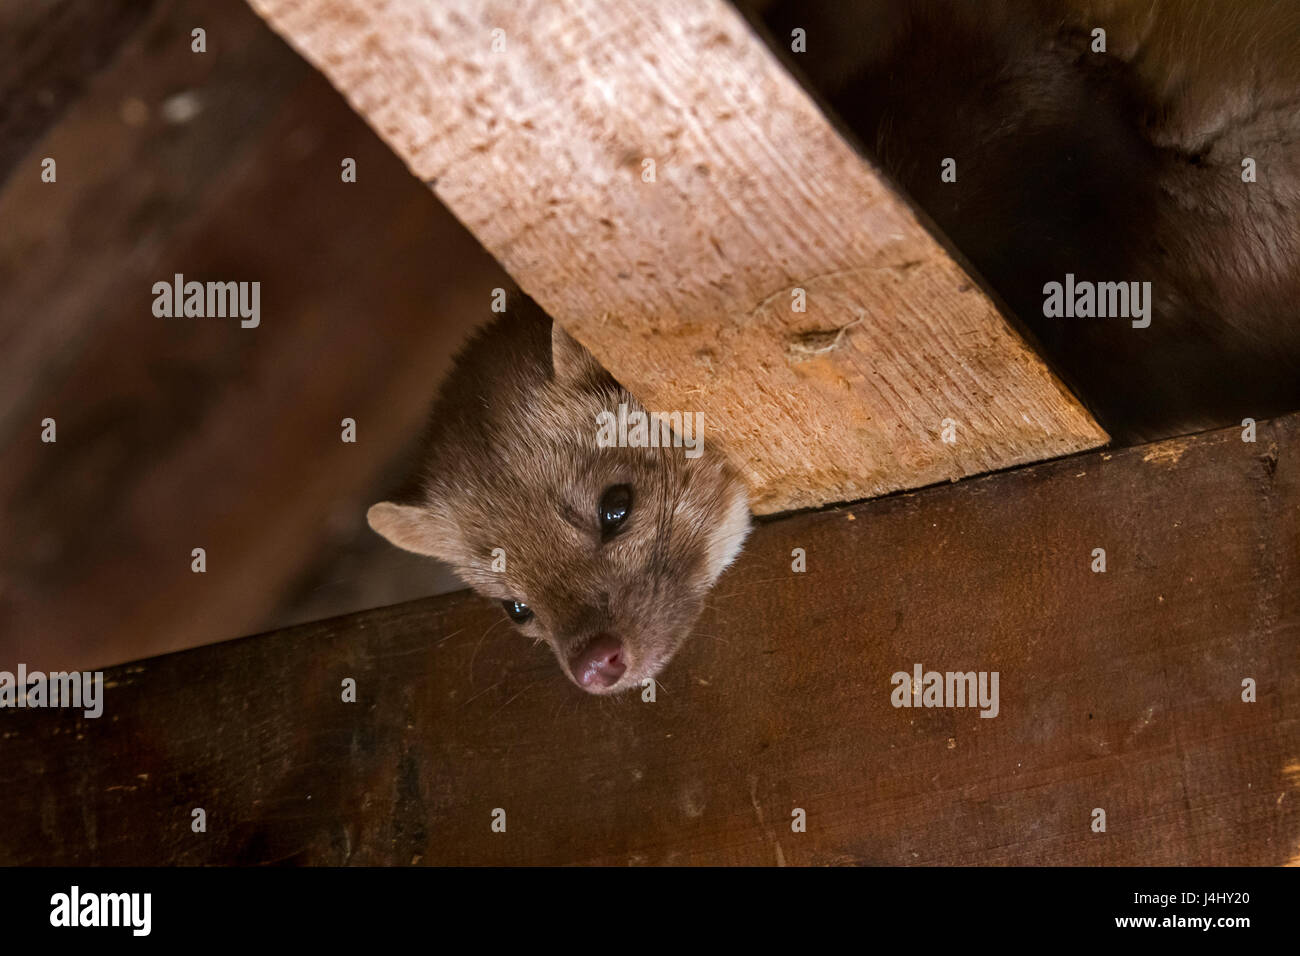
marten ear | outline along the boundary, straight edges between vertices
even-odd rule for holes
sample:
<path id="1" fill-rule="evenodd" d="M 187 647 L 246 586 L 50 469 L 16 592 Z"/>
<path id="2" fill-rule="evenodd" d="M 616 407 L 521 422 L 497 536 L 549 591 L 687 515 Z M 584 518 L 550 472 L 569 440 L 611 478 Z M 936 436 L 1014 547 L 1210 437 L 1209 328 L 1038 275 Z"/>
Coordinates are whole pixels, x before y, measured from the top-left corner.
<path id="1" fill-rule="evenodd" d="M 577 383 L 597 381 L 608 375 L 588 350 L 567 333 L 558 323 L 552 321 L 552 362 L 555 382 L 564 383 Z"/>
<path id="2" fill-rule="evenodd" d="M 444 519 L 427 508 L 413 505 L 384 501 L 371 506 L 367 513 L 367 521 L 371 528 L 397 547 L 419 554 L 451 561 L 458 552 L 456 530 Z"/>

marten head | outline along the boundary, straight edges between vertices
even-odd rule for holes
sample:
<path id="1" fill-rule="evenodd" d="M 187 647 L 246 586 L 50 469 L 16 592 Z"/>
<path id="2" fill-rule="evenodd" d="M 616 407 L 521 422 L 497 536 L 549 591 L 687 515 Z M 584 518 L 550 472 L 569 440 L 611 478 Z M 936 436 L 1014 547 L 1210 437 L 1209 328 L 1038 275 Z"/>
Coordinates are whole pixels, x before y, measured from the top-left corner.
<path id="1" fill-rule="evenodd" d="M 407 501 L 376 503 L 368 512 L 369 525 L 396 546 L 447 561 L 467 585 L 498 604 L 520 633 L 550 646 L 564 672 L 583 690 L 603 695 L 637 687 L 659 672 L 683 643 L 701 611 L 704 596 L 740 550 L 750 527 L 746 488 L 718 451 L 702 445 L 646 447 L 634 438 L 612 445 L 607 439 L 644 409 L 574 340 L 555 324 L 546 344 L 524 320 L 515 319 L 513 345 L 502 338 L 498 365 L 489 364 L 502 327 L 488 329 L 467 351 L 434 412 L 435 428 L 422 482 Z M 539 357 L 518 344 L 532 336 L 544 349 Z"/>

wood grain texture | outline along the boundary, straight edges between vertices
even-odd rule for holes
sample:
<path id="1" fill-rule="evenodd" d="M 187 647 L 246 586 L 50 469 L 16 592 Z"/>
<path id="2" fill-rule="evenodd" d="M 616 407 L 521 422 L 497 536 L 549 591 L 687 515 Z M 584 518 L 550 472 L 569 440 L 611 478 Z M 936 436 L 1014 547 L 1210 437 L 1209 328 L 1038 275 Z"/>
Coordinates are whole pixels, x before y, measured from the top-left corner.
<path id="1" fill-rule="evenodd" d="M 724 577 L 696 633 L 666 672 L 656 701 L 587 698 L 559 673 L 550 655 L 507 630 L 499 609 L 460 593 L 127 665 L 108 672 L 105 716 L 93 721 L 61 711 L 0 710 L 0 784 L 6 797 L 0 863 L 559 864 L 563 863 L 896 864 L 1277 864 L 1300 859 L 1300 415 L 1260 425 L 1257 444 L 1242 443 L 1237 429 L 1116 452 L 1095 453 L 953 485 L 763 523 L 739 564 Z M 919 662 L 928 669 L 999 671 L 1000 715 L 989 720 L 963 709 L 894 709 L 890 676 Z M 190 832 L 191 808 L 207 810 L 208 832 Z M 341 681 L 356 678 L 359 702 L 340 702 Z M 793 547 L 807 549 L 807 573 L 791 572 Z M 507 810 L 507 833 L 490 832 L 493 809 Z M 807 810 L 807 833 L 791 832 L 792 809 Z M 1094 547 L 1107 549 L 1107 572 L 1090 571 Z M 1258 702 L 1241 701 L 1244 677 L 1258 682 Z M 1091 813 L 1105 808 L 1107 832 L 1091 832 Z"/>
<path id="2" fill-rule="evenodd" d="M 872 496 L 1095 447 L 1107 437 L 902 202 L 847 144 L 731 8 L 720 0 L 530 2 L 479 0 L 250 0 L 253 6 L 324 74 L 533 296 L 651 409 L 701 411 L 708 435 L 724 447 L 748 479 L 756 513 L 768 513 Z M 956 443 L 939 440 L 945 419 L 957 423 Z M 796 287 L 806 290 L 807 312 L 791 310 Z M 643 182 L 644 161 L 655 161 L 655 182 Z M 493 30 L 505 47 L 494 53 Z"/>

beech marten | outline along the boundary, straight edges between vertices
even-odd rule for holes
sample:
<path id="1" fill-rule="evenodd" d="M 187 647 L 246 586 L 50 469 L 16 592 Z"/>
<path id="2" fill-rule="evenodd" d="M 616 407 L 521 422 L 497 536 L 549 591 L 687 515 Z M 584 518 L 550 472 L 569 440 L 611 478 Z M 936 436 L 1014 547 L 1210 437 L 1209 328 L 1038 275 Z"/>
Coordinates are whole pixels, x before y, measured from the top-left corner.
<path id="1" fill-rule="evenodd" d="M 425 459 L 407 495 L 371 506 L 367 517 L 372 528 L 400 548 L 446 560 L 469 587 L 499 603 L 520 633 L 550 645 L 563 671 L 584 690 L 603 695 L 641 686 L 670 660 L 699 616 L 704 596 L 740 550 L 750 528 L 747 488 L 718 450 L 708 447 L 633 447 L 600 443 L 598 423 L 627 409 L 645 411 L 586 351 L 528 299 L 519 297 L 505 314 L 484 328 L 459 355 L 433 409 Z"/>

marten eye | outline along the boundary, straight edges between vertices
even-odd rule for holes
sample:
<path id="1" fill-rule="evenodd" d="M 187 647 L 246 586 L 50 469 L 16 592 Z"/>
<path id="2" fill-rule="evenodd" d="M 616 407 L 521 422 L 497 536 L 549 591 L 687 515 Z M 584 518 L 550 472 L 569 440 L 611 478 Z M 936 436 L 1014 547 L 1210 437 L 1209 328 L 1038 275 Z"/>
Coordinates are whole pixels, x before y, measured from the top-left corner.
<path id="1" fill-rule="evenodd" d="M 523 623 L 529 620 L 534 616 L 533 612 L 529 606 L 516 600 L 503 600 L 502 604 L 510 618 L 517 623 Z"/>
<path id="2" fill-rule="evenodd" d="M 605 490 L 599 504 L 599 515 L 602 535 L 607 537 L 615 533 L 627 518 L 632 506 L 632 491 L 629 485 L 615 485 Z"/>

